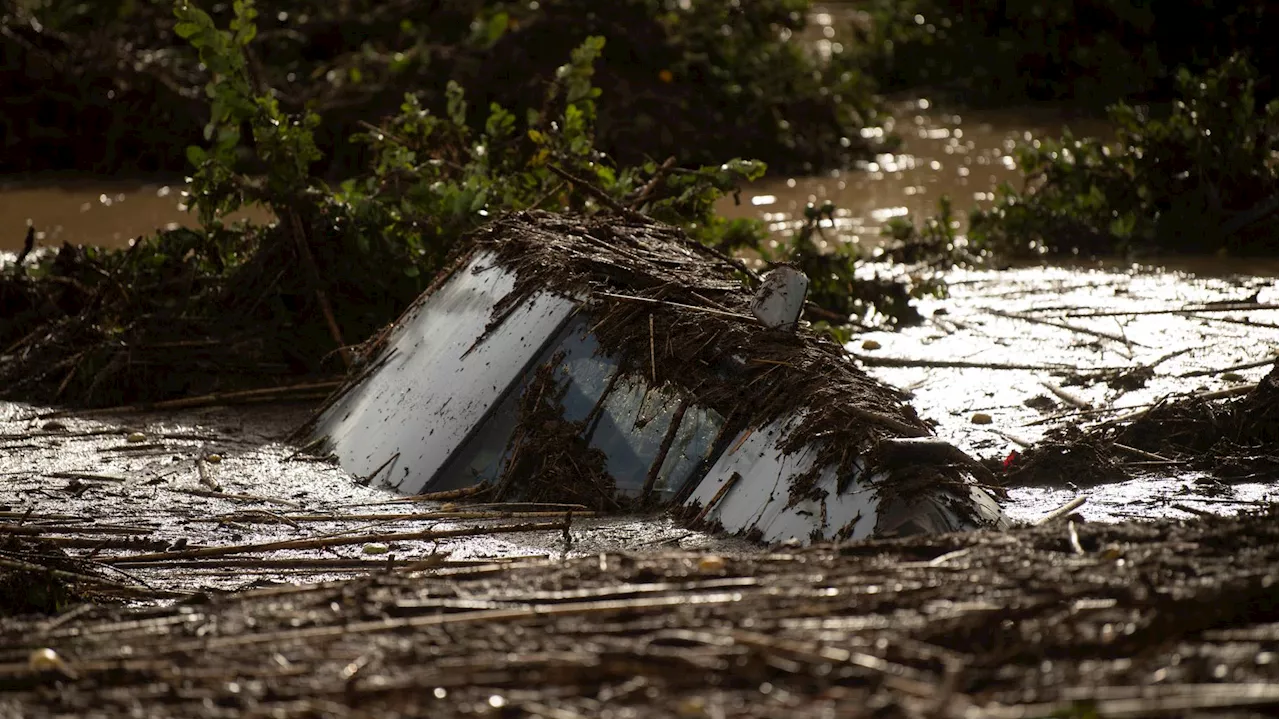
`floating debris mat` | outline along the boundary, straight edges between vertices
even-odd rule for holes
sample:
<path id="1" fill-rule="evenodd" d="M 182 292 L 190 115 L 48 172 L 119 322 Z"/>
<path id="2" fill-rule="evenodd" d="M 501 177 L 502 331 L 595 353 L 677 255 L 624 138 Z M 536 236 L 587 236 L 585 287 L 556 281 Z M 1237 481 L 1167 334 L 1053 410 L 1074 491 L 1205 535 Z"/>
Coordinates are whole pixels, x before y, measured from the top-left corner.
<path id="1" fill-rule="evenodd" d="M 1224 518 L 1113 524 L 1060 522 L 1012 531 L 921 536 L 732 556 L 666 550 L 519 561 L 409 573 L 394 571 L 338 582 L 270 586 L 164 605 L 127 608 L 83 605 L 57 616 L 0 617 L 0 717 L 358 718 L 362 717 L 503 718 L 926 717 L 935 719 L 1273 717 L 1277 702 L 1277 516 L 1273 505 L 1264 512 Z"/>
<path id="2" fill-rule="evenodd" d="M 762 277 L 667 226 L 640 221 L 606 220 L 528 212 L 502 218 L 471 235 L 465 250 L 400 319 L 362 348 L 359 368 L 304 430 L 314 446 L 336 455 L 343 467 L 367 483 L 409 494 L 461 492 L 495 501 L 560 502 L 600 510 L 670 507 L 691 525 L 716 527 L 766 542 L 830 540 L 949 531 L 1006 524 L 994 497 L 979 486 L 985 470 L 967 455 L 936 439 L 899 392 L 863 374 L 839 346 L 807 330 L 799 320 L 807 278 L 786 266 Z"/>

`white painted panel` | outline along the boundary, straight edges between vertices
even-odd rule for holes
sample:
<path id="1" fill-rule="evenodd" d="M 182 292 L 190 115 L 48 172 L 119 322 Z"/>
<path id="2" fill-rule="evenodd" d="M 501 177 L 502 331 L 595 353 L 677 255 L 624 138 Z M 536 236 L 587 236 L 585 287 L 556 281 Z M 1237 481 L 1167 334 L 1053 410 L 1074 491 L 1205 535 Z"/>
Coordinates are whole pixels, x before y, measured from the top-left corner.
<path id="1" fill-rule="evenodd" d="M 761 428 L 744 430 L 730 443 L 729 447 L 716 461 L 685 502 L 703 507 L 714 501 L 715 505 L 705 516 L 706 521 L 719 521 L 729 532 L 741 532 L 754 525 L 774 490 L 785 492 L 784 478 L 791 472 L 773 447 L 782 429 L 781 424 L 776 422 Z M 717 498 L 727 482 L 731 481 L 735 473 L 741 477 L 726 494 Z"/>
<path id="2" fill-rule="evenodd" d="M 788 508 L 790 486 L 793 478 L 811 469 L 817 451 L 811 446 L 791 455 L 782 455 L 777 446 L 795 419 L 773 423 L 756 431 L 747 430 L 737 436 L 689 497 L 688 503 L 705 507 L 710 502 L 717 502 L 705 516 L 708 521 L 719 521 L 727 532 L 759 532 L 761 540 L 772 543 L 795 539 L 806 543 L 814 538 L 850 540 L 900 532 L 945 532 L 975 528 L 974 515 L 983 523 L 1002 527 L 1006 522 L 996 502 L 988 493 L 974 486 L 957 492 L 941 489 L 913 493 L 909 498 L 898 496 L 885 506 L 874 487 L 892 479 L 883 472 L 865 480 L 850 482 L 843 493 L 837 493 L 838 479 L 834 466 L 825 468 L 815 486 L 827 496 L 824 501 L 806 499 Z M 716 496 L 736 472 L 741 478 L 717 501 Z"/>
<path id="3" fill-rule="evenodd" d="M 514 276 L 496 267 L 488 255 L 479 255 L 464 269 L 457 272 L 420 305 L 401 318 L 388 341 L 389 360 L 331 407 L 320 419 L 315 435 L 328 437 L 345 470 L 364 477 L 382 468 L 373 484 L 387 483 L 408 494 L 418 493 L 447 460 L 576 307 L 573 301 L 542 292 L 518 307 L 501 325 L 477 344 L 490 321 L 495 305 L 513 289 Z"/>
<path id="4" fill-rule="evenodd" d="M 822 523 L 822 506 L 817 502 L 807 499 L 788 509 L 790 483 L 793 477 L 806 471 L 813 465 L 814 451 L 808 448 L 792 455 L 784 455 L 776 448 L 791 422 L 778 421 L 735 438 L 690 496 L 688 503 L 707 506 L 736 472 L 741 477 L 705 516 L 708 521 L 718 521 L 730 532 L 747 532 L 758 528 L 764 541 L 776 542 L 794 538 L 806 543 L 817 528 L 825 538 L 831 538 L 857 517 L 849 538 L 859 538 L 871 535 L 876 522 L 876 499 L 873 490 L 854 484 L 843 495 L 836 495 L 836 472 L 828 468 L 819 479 L 818 486 L 828 493 L 826 523 Z"/>
<path id="5" fill-rule="evenodd" d="M 834 468 L 828 467 L 822 474 L 816 486 L 827 495 L 824 502 L 805 500 L 790 508 L 785 507 L 788 499 L 785 494 L 772 499 L 769 510 L 758 526 L 767 542 L 778 542 L 794 538 L 807 543 L 817 533 L 824 540 L 835 539 L 847 525 L 851 525 L 841 539 L 861 539 L 871 536 L 875 529 L 878 503 L 875 490 L 865 485 L 852 482 L 843 494 L 837 494 L 837 476 Z M 822 512 L 825 503 L 825 518 Z"/>

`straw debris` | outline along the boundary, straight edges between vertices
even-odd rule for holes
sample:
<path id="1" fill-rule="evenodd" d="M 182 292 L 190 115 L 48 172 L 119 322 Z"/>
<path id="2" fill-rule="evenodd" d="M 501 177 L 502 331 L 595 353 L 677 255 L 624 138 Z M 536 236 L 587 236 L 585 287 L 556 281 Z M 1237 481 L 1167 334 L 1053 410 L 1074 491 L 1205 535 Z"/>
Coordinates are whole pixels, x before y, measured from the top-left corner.
<path id="1" fill-rule="evenodd" d="M 819 546 L 788 553 L 711 556 L 678 551 L 596 554 L 552 562 L 537 560 L 453 569 L 442 575 L 393 573 L 307 586 L 276 586 L 171 605 L 129 609 L 92 607 L 51 622 L 38 618 L 0 618 L 0 712 L 30 716 L 334 716 L 746 717 L 847 715 L 868 708 L 885 717 L 1184 716 L 1223 711 L 1241 717 L 1270 716 L 1276 705 L 1277 517 L 1274 505 L 1262 513 L 1179 522 L 1049 525 L 1004 533 L 974 532 Z M 58 654 L 77 678 L 31 666 L 28 656 L 46 649 Z"/>

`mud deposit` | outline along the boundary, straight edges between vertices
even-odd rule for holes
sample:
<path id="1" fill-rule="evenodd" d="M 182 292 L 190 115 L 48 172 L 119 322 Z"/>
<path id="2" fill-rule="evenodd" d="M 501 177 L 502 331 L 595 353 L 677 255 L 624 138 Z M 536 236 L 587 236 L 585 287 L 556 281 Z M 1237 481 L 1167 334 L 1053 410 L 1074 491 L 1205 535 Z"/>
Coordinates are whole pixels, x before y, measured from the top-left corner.
<path id="1" fill-rule="evenodd" d="M 0 716 L 342 716 L 644 717 L 833 716 L 1032 717 L 1270 716 L 1277 701 L 1277 517 L 1274 503 L 1238 515 L 1111 524 L 1064 517 L 1030 528 L 770 550 L 683 530 L 663 516 L 601 517 L 562 506 L 420 502 L 395 498 L 287 445 L 282 438 L 308 416 L 311 406 L 207 408 L 174 413 L 54 416 L 44 409 L 0 404 L 0 517 L 7 540 L 0 547 Z M 1015 494 L 1009 508 L 1031 515 L 1039 505 Z M 1200 504 L 1225 513 L 1249 504 Z"/>
<path id="2" fill-rule="evenodd" d="M 200 595 L 174 605 L 133 609 L 87 606 L 55 619 L 0 619 L 2 711 L 29 716 L 433 716 L 635 717 L 844 716 L 866 710 L 878 716 L 1185 716 L 1227 712 L 1234 716 L 1270 716 L 1277 701 L 1276 513 L 1237 518 L 1121 525 L 1053 525 L 998 534 L 975 533 L 738 557 L 671 551 L 641 555 L 606 552 L 564 560 L 522 560 L 417 573 L 381 572 L 357 580 L 264 588 L 228 596 Z"/>
<path id="3" fill-rule="evenodd" d="M 593 513 L 565 505 L 462 505 L 400 499 L 284 443 L 282 438 L 307 418 L 312 407 L 224 408 L 118 417 L 38 419 L 36 408 L 0 403 L 0 532 L 46 543 L 33 557 L 31 546 L 0 551 L 0 557 L 72 570 L 67 580 L 87 599 L 183 599 L 198 592 L 234 590 L 294 579 L 318 581 L 370 572 L 453 568 L 520 557 L 560 558 L 622 547 L 713 547 L 722 552 L 747 545 L 690 532 L 661 517 L 596 518 Z"/>

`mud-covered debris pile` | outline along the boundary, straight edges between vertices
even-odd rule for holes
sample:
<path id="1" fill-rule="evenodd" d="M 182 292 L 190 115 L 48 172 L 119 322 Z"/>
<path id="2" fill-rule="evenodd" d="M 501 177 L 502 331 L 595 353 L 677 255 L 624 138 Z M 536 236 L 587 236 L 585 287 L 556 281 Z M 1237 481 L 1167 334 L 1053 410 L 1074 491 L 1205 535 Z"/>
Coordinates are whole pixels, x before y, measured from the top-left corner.
<path id="1" fill-rule="evenodd" d="M 1142 412 L 1084 430 L 1067 425 L 1049 432 L 1043 441 L 1011 461 L 1006 480 L 1011 484 L 1098 483 L 1128 478 L 1125 460 L 1181 462 L 1229 481 L 1274 481 L 1280 459 L 1280 447 L 1277 437 L 1280 420 L 1280 395 L 1277 390 L 1278 368 L 1274 368 L 1244 396 L 1230 399 L 1189 396 L 1167 398 Z"/>
<path id="2" fill-rule="evenodd" d="M 1005 483 L 1016 486 L 1060 486 L 1068 484 L 1099 484 L 1129 479 L 1128 474 L 1112 443 L 1093 433 L 1087 432 L 1074 425 L 1064 425 L 1050 429 L 1041 440 L 1021 454 L 1011 455 L 1002 468 L 1008 471 L 1002 476 Z"/>
<path id="3" fill-rule="evenodd" d="M 784 298 L 798 315 L 805 287 L 799 272 L 758 276 L 743 264 L 689 238 L 682 229 L 631 213 L 619 219 L 531 211 L 509 214 L 470 234 L 448 268 L 387 330 L 358 351 L 361 368 L 298 435 L 336 456 L 345 470 L 361 476 L 386 475 L 386 484 L 405 494 L 429 494 L 485 484 L 500 500 L 582 504 L 593 509 L 675 507 L 695 526 L 717 526 L 768 542 L 803 541 L 1002 526 L 1005 520 L 995 500 L 971 480 L 982 468 L 958 450 L 915 453 L 906 463 L 884 445 L 933 438 L 900 391 L 865 375 L 841 346 L 784 316 L 771 324 L 763 306 Z M 796 284 L 771 288 L 774 280 L 789 273 Z"/>
<path id="4" fill-rule="evenodd" d="M 0 396 L 13 400 L 107 407 L 311 382 L 342 367 L 305 273 L 284 269 L 301 267 L 296 245 L 280 227 L 201 232 L 179 229 L 139 239 L 128 250 L 110 251 L 64 245 L 53 260 L 22 271 L 12 264 L 0 268 Z M 329 291 L 346 300 L 337 312 L 341 326 L 355 338 L 366 336 L 402 307 L 405 280 L 394 275 L 374 282 L 363 263 L 352 263 L 350 238 L 330 236 L 317 244 L 316 259 Z"/>
<path id="5" fill-rule="evenodd" d="M 464 716 L 734 717 L 851 715 L 872 706 L 876 716 L 1184 716 L 1227 711 L 1233 716 L 1272 716 L 1277 699 L 1277 517 L 1274 505 L 1266 513 L 1181 522 L 1078 526 L 1078 551 L 1062 523 L 1004 533 L 980 532 L 864 542 L 739 558 L 690 553 L 604 554 L 564 562 L 532 561 L 457 569 L 442 577 L 387 574 L 328 584 L 271 587 L 166 607 L 88 609 L 51 627 L 41 618 L 0 619 L 0 713 L 37 717 L 88 713 L 104 716 Z M 32 669 L 27 657 L 41 649 L 53 649 L 76 675 Z"/>
<path id="6" fill-rule="evenodd" d="M 1278 431 L 1280 424 L 1280 394 L 1278 390 L 1278 369 L 1274 367 L 1247 395 L 1233 400 L 1216 401 L 1193 398 L 1163 402 L 1114 433 L 1115 441 L 1151 452 L 1173 457 L 1186 457 L 1223 478 L 1275 479 L 1279 454 Z"/>
<path id="7" fill-rule="evenodd" d="M 727 418 L 726 427 L 748 421 L 755 426 L 794 414 L 801 417 L 787 437 L 783 449 L 789 453 L 817 440 L 827 450 L 815 465 L 834 464 L 847 473 L 861 449 L 888 437 L 923 437 L 932 433 L 899 391 L 873 379 L 856 367 L 838 345 L 802 328 L 795 332 L 764 329 L 751 313 L 752 295 L 746 285 L 752 280 L 742 265 L 690 240 L 676 227 L 618 219 L 595 219 L 532 212 L 513 214 L 474 233 L 476 247 L 494 252 L 499 263 L 517 275 L 516 288 L 495 311 L 495 322 L 538 291 L 549 291 L 582 301 L 602 350 L 618 359 L 622 371 L 676 387 L 698 404 L 712 409 Z"/>

